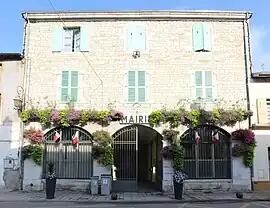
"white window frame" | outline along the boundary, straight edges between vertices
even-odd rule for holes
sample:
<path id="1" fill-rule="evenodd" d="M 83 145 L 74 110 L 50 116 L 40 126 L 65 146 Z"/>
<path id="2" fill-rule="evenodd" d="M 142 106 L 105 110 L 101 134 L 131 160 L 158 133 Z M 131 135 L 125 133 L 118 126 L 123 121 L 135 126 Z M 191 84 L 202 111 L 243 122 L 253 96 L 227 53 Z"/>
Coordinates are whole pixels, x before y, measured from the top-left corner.
<path id="1" fill-rule="evenodd" d="M 69 34 L 73 36 L 71 37 L 72 41 L 71 51 L 69 51 L 69 53 L 79 52 L 80 52 L 80 42 L 79 43 L 78 45 L 77 41 L 80 41 L 80 35 L 81 37 L 81 31 L 80 27 L 65 27 L 67 28 L 63 28 L 63 37 L 62 52 L 67 53 L 68 53 L 64 51 L 65 37 L 65 33 L 66 31 L 70 31 Z M 79 39 L 78 37 L 79 35 Z"/>
<path id="2" fill-rule="evenodd" d="M 270 98 L 267 98 L 266 101 L 266 107 L 267 113 L 266 111 L 267 115 L 267 120 L 269 124 L 270 122 Z"/>

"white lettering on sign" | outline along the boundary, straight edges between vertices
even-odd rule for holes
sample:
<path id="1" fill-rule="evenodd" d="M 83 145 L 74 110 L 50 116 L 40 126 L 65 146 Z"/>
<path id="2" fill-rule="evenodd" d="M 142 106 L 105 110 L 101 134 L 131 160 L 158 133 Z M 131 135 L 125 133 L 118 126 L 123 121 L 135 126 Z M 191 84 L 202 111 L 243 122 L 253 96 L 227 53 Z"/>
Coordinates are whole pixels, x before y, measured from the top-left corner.
<path id="1" fill-rule="evenodd" d="M 137 124 L 135 123 L 140 124 L 146 124 L 150 123 L 148 121 L 148 116 L 142 115 L 131 115 L 129 116 L 124 116 L 124 117 L 120 122 L 120 124 Z"/>

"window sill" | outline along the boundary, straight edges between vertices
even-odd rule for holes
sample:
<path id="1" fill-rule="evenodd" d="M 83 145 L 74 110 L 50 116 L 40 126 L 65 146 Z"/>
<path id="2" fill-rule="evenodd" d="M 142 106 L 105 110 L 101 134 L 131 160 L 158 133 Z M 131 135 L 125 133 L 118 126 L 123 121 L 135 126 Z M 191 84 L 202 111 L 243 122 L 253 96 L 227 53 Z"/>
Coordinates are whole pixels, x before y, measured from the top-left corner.
<path id="1" fill-rule="evenodd" d="M 74 54 L 79 54 L 84 53 L 88 53 L 91 51 L 82 51 L 70 52 L 56 51 L 52 51 L 53 54 L 69 54 L 67 55 Z"/>
<path id="2" fill-rule="evenodd" d="M 253 124 L 251 128 L 253 130 L 270 130 L 270 124 Z"/>
<path id="3" fill-rule="evenodd" d="M 201 179 L 197 178 L 199 179 L 189 179 L 184 182 L 192 183 L 196 183 L 201 182 L 205 183 L 218 182 L 232 182 L 232 179 Z"/>
<path id="4" fill-rule="evenodd" d="M 125 53 L 133 55 L 133 52 L 138 51 L 140 52 L 140 56 L 142 54 L 146 54 L 150 52 L 147 50 L 142 51 L 140 50 L 126 50 Z"/>

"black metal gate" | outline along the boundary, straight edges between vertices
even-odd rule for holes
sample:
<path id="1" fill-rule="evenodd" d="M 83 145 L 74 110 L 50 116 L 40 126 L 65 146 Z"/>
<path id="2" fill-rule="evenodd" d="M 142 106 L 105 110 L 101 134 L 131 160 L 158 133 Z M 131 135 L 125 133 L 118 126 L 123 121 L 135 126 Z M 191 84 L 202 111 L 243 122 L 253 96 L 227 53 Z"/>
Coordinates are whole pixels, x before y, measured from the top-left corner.
<path id="1" fill-rule="evenodd" d="M 93 162 L 91 153 L 92 151 L 92 137 L 90 133 L 85 130 L 81 128 L 76 126 L 70 127 L 64 127 L 54 128 L 45 134 L 46 140 L 44 144 L 43 161 L 43 179 L 47 173 L 47 166 L 49 162 L 55 163 L 56 174 L 57 178 L 64 179 L 90 179 L 93 173 Z M 79 142 L 75 147 L 72 143 L 72 138 L 77 131 L 79 135 Z M 54 136 L 58 134 L 60 137 L 58 142 L 54 142 Z"/>
<path id="2" fill-rule="evenodd" d="M 192 128 L 188 129 L 181 137 L 181 142 L 185 149 L 184 169 L 190 179 L 231 179 L 231 137 L 229 133 L 223 129 L 219 127 L 211 125 L 199 125 L 196 129 Z M 213 135 L 218 135 L 219 141 L 218 143 L 214 143 L 213 139 Z M 196 144 L 195 139 L 196 135 L 199 136 L 198 144 Z"/>
<path id="3" fill-rule="evenodd" d="M 132 126 L 127 128 L 123 129 L 118 132 L 113 136 L 114 140 L 114 157 L 115 175 L 115 179 L 113 183 L 113 187 L 115 191 L 136 191 L 138 187 L 137 186 L 138 172 L 137 174 L 138 154 L 138 127 Z"/>

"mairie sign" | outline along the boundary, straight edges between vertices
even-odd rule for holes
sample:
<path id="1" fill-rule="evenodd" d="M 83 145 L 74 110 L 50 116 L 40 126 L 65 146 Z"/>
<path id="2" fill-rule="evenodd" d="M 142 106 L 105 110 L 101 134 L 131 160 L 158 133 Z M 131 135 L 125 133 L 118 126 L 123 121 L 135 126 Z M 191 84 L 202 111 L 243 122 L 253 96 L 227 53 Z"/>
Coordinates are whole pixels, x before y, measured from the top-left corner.
<path id="1" fill-rule="evenodd" d="M 146 124 L 150 123 L 148 121 L 148 115 L 143 115 L 137 114 L 139 115 L 130 115 L 124 116 L 124 118 L 118 123 L 123 124 Z"/>

